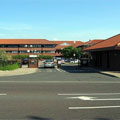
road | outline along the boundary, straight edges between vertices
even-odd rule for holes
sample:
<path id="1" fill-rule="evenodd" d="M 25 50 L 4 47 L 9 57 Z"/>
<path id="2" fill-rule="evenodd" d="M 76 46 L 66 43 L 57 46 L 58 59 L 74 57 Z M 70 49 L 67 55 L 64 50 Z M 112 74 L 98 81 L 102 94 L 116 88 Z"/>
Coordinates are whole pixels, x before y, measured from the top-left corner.
<path id="1" fill-rule="evenodd" d="M 63 65 L 60 69 L 40 68 L 36 73 L 29 75 L 18 76 L 4 77 L 0 77 L 0 119 L 3 120 L 59 120 L 120 120 L 120 79 L 118 78 L 101 74 L 95 70 L 90 68 L 78 68 L 77 66 L 69 65 Z"/>

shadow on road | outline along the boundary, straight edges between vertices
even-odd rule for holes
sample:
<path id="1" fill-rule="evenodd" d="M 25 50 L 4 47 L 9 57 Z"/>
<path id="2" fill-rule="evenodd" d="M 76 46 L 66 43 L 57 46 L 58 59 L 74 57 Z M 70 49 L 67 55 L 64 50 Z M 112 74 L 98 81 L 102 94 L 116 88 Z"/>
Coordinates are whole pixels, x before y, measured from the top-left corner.
<path id="1" fill-rule="evenodd" d="M 29 116 L 28 118 L 31 120 L 52 120 L 54 119 L 40 117 L 34 116 Z"/>
<path id="2" fill-rule="evenodd" d="M 105 118 L 96 118 L 93 120 L 111 120 L 113 119 Z"/>
<path id="3" fill-rule="evenodd" d="M 99 73 L 99 71 L 93 68 L 89 67 L 82 67 L 75 65 L 63 65 L 59 68 L 67 72 L 72 73 Z"/>
<path id="4" fill-rule="evenodd" d="M 118 78 L 116 76 L 108 74 L 101 72 L 101 70 L 99 69 L 94 68 L 90 67 L 82 67 L 75 65 L 63 65 L 59 68 L 67 72 L 72 73 L 99 73 L 103 75 L 110 76 L 108 77 L 113 77 Z"/>
<path id="5" fill-rule="evenodd" d="M 37 69 L 42 69 L 40 70 L 44 69 L 42 70 L 49 69 L 54 69 L 56 68 L 46 67 L 40 67 Z"/>

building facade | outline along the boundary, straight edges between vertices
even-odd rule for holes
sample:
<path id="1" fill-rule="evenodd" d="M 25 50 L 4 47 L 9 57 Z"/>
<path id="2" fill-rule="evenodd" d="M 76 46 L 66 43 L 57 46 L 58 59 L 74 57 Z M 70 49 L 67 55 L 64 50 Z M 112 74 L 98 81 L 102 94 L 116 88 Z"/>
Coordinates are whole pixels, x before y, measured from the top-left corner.
<path id="1" fill-rule="evenodd" d="M 0 50 L 4 50 L 8 55 L 29 55 L 33 54 L 42 55 L 59 56 L 62 56 L 61 52 L 63 48 L 67 47 L 68 46 L 75 46 L 79 43 L 83 43 L 79 41 L 75 43 L 78 43 L 76 44 L 75 45 L 74 41 L 51 41 L 44 39 L 0 39 Z"/>
<path id="2" fill-rule="evenodd" d="M 84 49 L 84 51 L 87 51 L 91 53 L 92 59 L 92 65 L 95 67 L 107 70 L 120 70 L 120 34 L 119 34 L 115 36 L 114 36 L 103 41 L 90 47 Z"/>

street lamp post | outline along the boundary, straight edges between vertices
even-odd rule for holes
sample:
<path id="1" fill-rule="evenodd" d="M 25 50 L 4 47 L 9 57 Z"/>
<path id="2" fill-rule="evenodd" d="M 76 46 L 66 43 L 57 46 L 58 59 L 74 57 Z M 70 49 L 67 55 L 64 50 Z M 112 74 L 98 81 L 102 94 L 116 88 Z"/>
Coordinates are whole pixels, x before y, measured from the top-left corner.
<path id="1" fill-rule="evenodd" d="M 28 68 L 29 66 L 29 56 L 30 50 L 27 50 L 28 56 Z"/>
<path id="2" fill-rule="evenodd" d="M 76 41 L 74 39 L 74 55 L 73 53 L 74 59 L 74 64 L 75 62 L 76 53 L 75 55 L 75 49 L 76 45 L 75 47 Z"/>
<path id="3" fill-rule="evenodd" d="M 76 54 L 75 53 L 73 54 L 74 58 L 74 64 L 75 62 L 75 58 Z"/>

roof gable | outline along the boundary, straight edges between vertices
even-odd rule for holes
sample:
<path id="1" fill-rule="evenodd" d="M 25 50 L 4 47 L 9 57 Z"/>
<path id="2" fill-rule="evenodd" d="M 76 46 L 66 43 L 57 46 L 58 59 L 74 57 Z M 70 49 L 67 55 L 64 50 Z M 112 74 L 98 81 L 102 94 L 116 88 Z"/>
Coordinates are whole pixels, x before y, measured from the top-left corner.
<path id="1" fill-rule="evenodd" d="M 120 43 L 120 34 L 119 34 L 115 36 L 114 36 L 103 41 L 90 47 L 83 49 L 86 51 L 99 49 L 106 48 L 114 47 L 117 46 L 118 43 Z"/>

